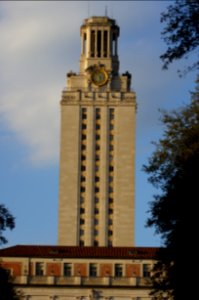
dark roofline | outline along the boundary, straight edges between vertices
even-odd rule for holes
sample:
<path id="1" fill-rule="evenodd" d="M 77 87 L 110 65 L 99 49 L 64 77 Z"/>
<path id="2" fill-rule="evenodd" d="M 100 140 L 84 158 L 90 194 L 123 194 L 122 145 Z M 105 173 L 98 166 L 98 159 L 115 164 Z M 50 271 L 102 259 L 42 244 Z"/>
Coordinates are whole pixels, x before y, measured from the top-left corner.
<path id="1" fill-rule="evenodd" d="M 123 259 L 157 259 L 157 254 L 160 248 L 154 247 L 91 247 L 83 246 L 85 247 L 75 246 L 65 246 L 43 245 L 17 245 L 11 247 L 5 248 L 0 250 L 0 257 L 30 257 L 37 258 L 35 257 L 44 258 L 83 258 L 114 259 L 118 258 Z"/>

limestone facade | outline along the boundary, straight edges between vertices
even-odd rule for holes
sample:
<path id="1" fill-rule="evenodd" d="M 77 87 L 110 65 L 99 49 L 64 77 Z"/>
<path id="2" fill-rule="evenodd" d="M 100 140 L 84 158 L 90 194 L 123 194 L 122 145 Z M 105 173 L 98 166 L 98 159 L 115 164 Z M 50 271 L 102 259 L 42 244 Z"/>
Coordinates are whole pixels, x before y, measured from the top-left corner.
<path id="1" fill-rule="evenodd" d="M 134 246 L 135 214 L 134 200 L 135 196 L 134 172 L 135 166 L 135 124 L 136 104 L 135 93 L 130 89 L 131 77 L 129 73 L 119 74 L 118 44 L 119 28 L 114 20 L 104 17 L 92 17 L 85 20 L 81 28 L 82 53 L 80 59 L 80 70 L 78 74 L 71 72 L 67 74 L 67 85 L 62 94 L 61 105 L 61 135 L 59 216 L 58 245 L 105 246 Z"/>
<path id="2" fill-rule="evenodd" d="M 89 299 L 102 300 L 108 299 L 115 300 L 150 300 L 153 298 L 149 295 L 151 290 L 151 270 L 156 258 L 157 248 L 121 247 L 85 247 L 53 246 L 16 246 L 0 250 L 0 266 L 8 270 L 14 279 L 15 288 L 22 293 L 21 300 L 78 300 L 91 300 Z"/>

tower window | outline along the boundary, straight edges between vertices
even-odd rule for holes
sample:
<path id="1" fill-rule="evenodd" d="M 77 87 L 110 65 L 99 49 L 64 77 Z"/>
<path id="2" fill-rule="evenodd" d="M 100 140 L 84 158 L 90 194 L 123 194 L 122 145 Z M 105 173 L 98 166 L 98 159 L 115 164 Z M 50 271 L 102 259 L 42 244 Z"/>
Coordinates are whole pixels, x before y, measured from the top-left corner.
<path id="1" fill-rule="evenodd" d="M 99 192 L 99 187 L 95 187 L 95 191 L 96 193 Z"/>
<path id="2" fill-rule="evenodd" d="M 101 32 L 99 29 L 97 32 L 97 56 L 100 57 L 101 57 Z"/>
<path id="3" fill-rule="evenodd" d="M 82 165 L 81 167 L 81 171 L 85 171 L 86 170 L 86 166 Z"/>
<path id="4" fill-rule="evenodd" d="M 82 140 L 86 140 L 86 135 L 84 134 L 82 134 Z"/>
<path id="5" fill-rule="evenodd" d="M 83 186 L 81 186 L 80 190 L 81 192 L 85 192 L 85 187 Z"/>
<path id="6" fill-rule="evenodd" d="M 97 176 L 95 176 L 95 182 L 99 182 L 100 178 Z"/>
<path id="7" fill-rule="evenodd" d="M 94 240 L 94 246 L 98 246 L 99 244 L 100 243 L 96 240 Z"/>
<path id="8" fill-rule="evenodd" d="M 81 207 L 80 210 L 80 214 L 84 214 L 85 213 L 85 209 Z"/>
<path id="9" fill-rule="evenodd" d="M 86 43 L 87 37 L 85 32 L 83 35 L 83 43 L 82 48 L 83 54 L 86 54 Z"/>
<path id="10" fill-rule="evenodd" d="M 96 140 L 99 140 L 100 139 L 100 135 L 98 134 L 96 134 Z"/>
<path id="11" fill-rule="evenodd" d="M 91 57 L 95 57 L 95 32 L 93 29 L 91 32 L 91 48 L 90 46 L 91 52 Z"/>
<path id="12" fill-rule="evenodd" d="M 107 44 L 108 36 L 108 32 L 106 29 L 104 32 L 104 50 L 103 48 L 104 53 L 104 57 L 107 57 Z"/>
<path id="13" fill-rule="evenodd" d="M 81 238 L 80 242 L 80 246 L 84 246 L 84 244 L 85 244 L 83 240 Z"/>
<path id="14" fill-rule="evenodd" d="M 81 176 L 81 182 L 85 182 L 86 180 L 85 176 Z"/>
<path id="15" fill-rule="evenodd" d="M 82 125 L 82 129 L 86 129 L 87 128 L 87 124 L 83 123 Z"/>

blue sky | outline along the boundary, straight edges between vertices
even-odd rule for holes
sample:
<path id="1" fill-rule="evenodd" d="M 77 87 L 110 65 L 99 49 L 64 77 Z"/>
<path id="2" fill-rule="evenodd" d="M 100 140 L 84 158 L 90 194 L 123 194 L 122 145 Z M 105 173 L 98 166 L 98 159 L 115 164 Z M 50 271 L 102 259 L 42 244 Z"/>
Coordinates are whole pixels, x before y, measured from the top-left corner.
<path id="1" fill-rule="evenodd" d="M 190 97 L 190 91 L 194 91 L 195 72 L 191 73 L 184 78 L 178 78 L 177 70 L 189 64 L 192 59 L 175 63 L 166 71 L 162 71 L 162 65 L 159 57 L 166 48 L 160 34 L 162 27 L 160 23 L 160 14 L 169 5 L 171 1 L 1 1 L 0 8 L 0 40 L 1 44 L 0 59 L 0 89 L 1 93 L 0 106 L 0 203 L 4 203 L 16 218 L 16 228 L 12 231 L 7 231 L 6 235 L 9 240 L 8 246 L 18 244 L 57 244 L 58 195 L 59 173 L 59 145 L 60 111 L 59 103 L 61 98 L 61 93 L 66 84 L 66 73 L 72 70 L 78 72 L 79 68 L 80 48 L 80 42 L 79 29 L 84 19 L 93 15 L 104 15 L 107 6 L 108 16 L 115 18 L 120 28 L 119 48 L 120 68 L 121 74 L 127 70 L 132 74 L 132 88 L 136 91 L 138 104 L 137 119 L 136 148 L 136 246 L 160 246 L 160 238 L 154 234 L 154 230 L 145 227 L 149 206 L 148 202 L 152 200 L 152 195 L 156 192 L 147 181 L 147 175 L 141 170 L 154 149 L 151 142 L 160 138 L 162 133 L 162 129 L 159 119 L 160 115 L 158 109 L 174 109 L 188 102 Z"/>

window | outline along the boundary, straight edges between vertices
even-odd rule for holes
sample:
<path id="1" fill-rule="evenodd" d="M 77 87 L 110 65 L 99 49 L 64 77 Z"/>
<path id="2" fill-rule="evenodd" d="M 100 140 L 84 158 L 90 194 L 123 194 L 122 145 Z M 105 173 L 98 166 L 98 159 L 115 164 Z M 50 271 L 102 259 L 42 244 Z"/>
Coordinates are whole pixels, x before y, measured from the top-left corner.
<path id="1" fill-rule="evenodd" d="M 82 165 L 81 167 L 81 171 L 85 171 L 86 170 L 86 166 Z"/>
<path id="2" fill-rule="evenodd" d="M 81 176 L 81 180 L 80 178 L 81 182 L 85 182 L 86 180 L 85 176 Z"/>
<path id="3" fill-rule="evenodd" d="M 94 219 L 94 225 L 98 225 L 99 224 L 99 220 L 98 219 Z"/>
<path id="4" fill-rule="evenodd" d="M 94 212 L 95 214 L 99 214 L 99 209 L 98 208 L 94 208 Z"/>
<path id="5" fill-rule="evenodd" d="M 93 263 L 90 263 L 89 266 L 89 275 L 92 277 L 96 277 L 97 275 L 97 264 Z"/>
<path id="6" fill-rule="evenodd" d="M 123 269 L 121 264 L 115 264 L 115 276 L 118 277 L 122 277 L 123 275 Z"/>
<path id="7" fill-rule="evenodd" d="M 99 187 L 95 187 L 95 193 L 98 193 L 99 191 Z"/>
<path id="8" fill-rule="evenodd" d="M 83 204 L 85 202 L 85 198 L 81 196 L 80 197 L 80 204 Z"/>
<path id="9" fill-rule="evenodd" d="M 82 130 L 86 129 L 87 127 L 88 126 L 84 123 L 82 123 Z"/>
<path id="10" fill-rule="evenodd" d="M 82 140 L 86 140 L 86 135 L 84 134 L 82 134 Z"/>
<path id="11" fill-rule="evenodd" d="M 96 140 L 100 140 L 100 135 L 98 134 L 96 134 Z"/>
<path id="12" fill-rule="evenodd" d="M 86 108 L 82 108 L 82 119 L 86 120 L 85 119 L 87 118 L 87 109 Z"/>
<path id="13" fill-rule="evenodd" d="M 112 124 L 110 124 L 110 130 L 113 130 L 114 129 L 114 125 Z"/>
<path id="14" fill-rule="evenodd" d="M 108 211 L 109 214 L 113 214 L 113 209 L 111 208 L 109 208 Z"/>
<path id="15" fill-rule="evenodd" d="M 112 225 L 113 224 L 113 220 L 111 219 L 108 220 L 108 225 Z"/>
<path id="16" fill-rule="evenodd" d="M 113 166 L 109 166 L 109 170 L 110 172 L 114 171 L 114 167 Z"/>
<path id="17" fill-rule="evenodd" d="M 85 209 L 81 207 L 80 210 L 80 214 L 84 214 L 85 213 Z"/>
<path id="18" fill-rule="evenodd" d="M 70 263 L 64 263 L 63 275 L 68 277 L 72 275 L 72 264 Z"/>
<path id="19" fill-rule="evenodd" d="M 85 192 L 85 187 L 83 186 L 80 187 L 80 191 L 81 193 Z"/>
<path id="20" fill-rule="evenodd" d="M 108 180 L 109 182 L 113 182 L 113 177 L 111 176 L 109 176 Z"/>
<path id="21" fill-rule="evenodd" d="M 85 242 L 84 244 L 84 240 L 80 240 L 80 244 L 79 242 L 80 246 L 84 246 Z"/>
<path id="22" fill-rule="evenodd" d="M 43 276 L 44 274 L 44 263 L 42 262 L 36 262 L 35 269 L 35 275 L 38 276 Z"/>
<path id="23" fill-rule="evenodd" d="M 104 50 L 103 48 L 104 52 L 104 57 L 107 57 L 107 44 L 108 36 L 108 32 L 106 29 L 104 32 Z"/>
<path id="24" fill-rule="evenodd" d="M 81 145 L 81 150 L 86 150 L 86 145 L 84 144 Z"/>
<path id="25" fill-rule="evenodd" d="M 108 230 L 108 235 L 111 236 L 113 235 L 113 231 L 112 230 Z"/>
<path id="26" fill-rule="evenodd" d="M 97 32 L 97 56 L 100 57 L 101 57 L 101 32 L 99 29 Z"/>
<path id="27" fill-rule="evenodd" d="M 109 198 L 108 200 L 109 204 L 113 203 L 113 198 Z"/>
<path id="28" fill-rule="evenodd" d="M 149 264 L 143 264 L 143 277 L 150 277 L 151 265 Z"/>
<path id="29" fill-rule="evenodd" d="M 85 224 L 85 220 L 81 218 L 80 219 L 80 225 L 81 225 Z"/>
<path id="30" fill-rule="evenodd" d="M 95 32 L 93 29 L 91 32 L 91 47 L 90 45 L 91 53 L 91 57 L 94 57 L 95 55 Z"/>
<path id="31" fill-rule="evenodd" d="M 94 246 L 98 246 L 99 244 L 100 243 L 96 240 L 94 240 Z"/>
<path id="32" fill-rule="evenodd" d="M 99 233 L 97 229 L 94 230 L 94 234 L 96 237 Z"/>
<path id="33" fill-rule="evenodd" d="M 80 229 L 80 236 L 83 236 L 84 234 L 84 230 L 82 229 Z"/>
<path id="34" fill-rule="evenodd" d="M 95 161 L 99 161 L 100 160 L 100 156 L 99 155 L 95 155 Z"/>
<path id="35" fill-rule="evenodd" d="M 109 193 L 112 193 L 113 191 L 113 187 L 109 186 Z"/>
<path id="36" fill-rule="evenodd" d="M 96 143 L 95 150 L 100 150 L 100 146 L 101 145 L 97 144 Z"/>
<path id="37" fill-rule="evenodd" d="M 99 198 L 97 197 L 95 197 L 94 200 L 95 203 L 99 203 Z"/>

